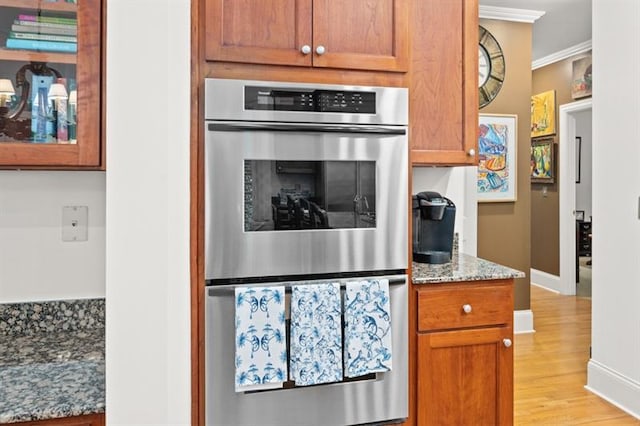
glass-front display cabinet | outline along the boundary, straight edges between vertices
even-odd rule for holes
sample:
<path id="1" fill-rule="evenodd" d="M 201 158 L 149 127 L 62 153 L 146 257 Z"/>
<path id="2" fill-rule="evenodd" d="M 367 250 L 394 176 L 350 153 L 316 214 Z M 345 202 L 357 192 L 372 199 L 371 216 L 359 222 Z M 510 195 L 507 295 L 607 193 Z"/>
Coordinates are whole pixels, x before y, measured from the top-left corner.
<path id="1" fill-rule="evenodd" d="M 0 0 L 0 168 L 39 168 L 48 169 L 99 168 L 103 166 L 100 124 L 101 120 L 102 30 L 102 0 Z"/>

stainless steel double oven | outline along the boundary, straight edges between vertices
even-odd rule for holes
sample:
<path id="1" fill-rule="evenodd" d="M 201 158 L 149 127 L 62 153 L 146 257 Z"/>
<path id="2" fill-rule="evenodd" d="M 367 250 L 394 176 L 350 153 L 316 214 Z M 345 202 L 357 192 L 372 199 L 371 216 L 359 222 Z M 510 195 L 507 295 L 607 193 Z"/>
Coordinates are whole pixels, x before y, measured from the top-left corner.
<path id="1" fill-rule="evenodd" d="M 208 425 L 337 425 L 379 423 L 407 417 L 407 290 L 405 270 L 408 263 L 408 141 L 407 137 L 408 101 L 407 89 L 253 81 L 206 79 L 205 84 L 205 270 L 206 279 L 205 318 L 206 421 Z M 359 380 L 307 387 L 286 386 L 282 389 L 257 392 L 236 393 L 233 386 L 234 348 L 233 288 L 239 286 L 312 283 L 329 279 L 343 283 L 355 277 L 389 278 L 393 333 L 394 363 L 392 370 Z"/>

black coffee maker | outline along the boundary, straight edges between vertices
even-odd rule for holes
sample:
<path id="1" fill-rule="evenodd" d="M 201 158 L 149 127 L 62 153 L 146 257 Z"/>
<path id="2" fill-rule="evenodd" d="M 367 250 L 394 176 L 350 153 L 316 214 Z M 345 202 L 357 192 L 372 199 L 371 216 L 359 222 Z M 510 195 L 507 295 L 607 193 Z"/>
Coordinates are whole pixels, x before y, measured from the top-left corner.
<path id="1" fill-rule="evenodd" d="M 453 202 L 436 192 L 426 191 L 412 196 L 413 230 L 413 260 L 420 263 L 443 264 L 451 261 L 453 241 L 456 208 Z"/>

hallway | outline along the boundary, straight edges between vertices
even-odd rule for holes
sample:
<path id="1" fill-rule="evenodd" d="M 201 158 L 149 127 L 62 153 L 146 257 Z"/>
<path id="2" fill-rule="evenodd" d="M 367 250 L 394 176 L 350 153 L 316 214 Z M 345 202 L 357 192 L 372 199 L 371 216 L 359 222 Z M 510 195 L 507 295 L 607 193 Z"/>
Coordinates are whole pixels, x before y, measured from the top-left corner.
<path id="1" fill-rule="evenodd" d="M 534 313 L 536 333 L 515 335 L 514 373 L 515 377 L 515 425 L 572 425 L 581 424 L 604 425 L 640 425 L 640 421 L 584 389 L 591 336 L 591 299 L 571 296 L 563 296 L 531 285 L 531 308 Z"/>

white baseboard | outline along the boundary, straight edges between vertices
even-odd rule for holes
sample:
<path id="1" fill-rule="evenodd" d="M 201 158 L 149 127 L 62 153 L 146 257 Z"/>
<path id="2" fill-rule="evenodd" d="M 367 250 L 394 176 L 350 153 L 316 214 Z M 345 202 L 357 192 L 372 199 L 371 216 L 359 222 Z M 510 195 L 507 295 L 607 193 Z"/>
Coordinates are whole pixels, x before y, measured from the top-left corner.
<path id="1" fill-rule="evenodd" d="M 514 334 L 534 333 L 533 312 L 530 310 L 515 310 L 514 313 Z"/>
<path id="2" fill-rule="evenodd" d="M 630 379 L 592 359 L 588 363 L 588 373 L 586 389 L 606 400 L 636 418 L 640 419 L 640 383 Z"/>
<path id="3" fill-rule="evenodd" d="M 537 270 L 532 268 L 530 270 L 531 284 L 552 291 L 559 293 L 560 291 L 560 277 L 555 275 L 550 274 L 543 271 Z"/>

